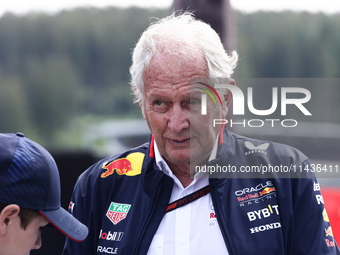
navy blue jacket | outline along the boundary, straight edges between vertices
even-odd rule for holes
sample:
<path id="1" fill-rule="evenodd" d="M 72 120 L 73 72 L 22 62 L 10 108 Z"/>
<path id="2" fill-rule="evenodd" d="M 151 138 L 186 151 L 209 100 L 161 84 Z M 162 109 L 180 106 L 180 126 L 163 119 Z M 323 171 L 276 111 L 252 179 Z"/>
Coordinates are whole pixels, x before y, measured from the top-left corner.
<path id="1" fill-rule="evenodd" d="M 216 159 L 207 163 L 207 169 L 220 173 L 212 174 L 209 182 L 213 204 L 226 246 L 230 255 L 273 254 L 279 255 L 298 254 L 340 254 L 339 249 L 334 239 L 321 194 L 318 182 L 312 172 L 313 168 L 306 156 L 294 148 L 280 144 L 260 141 L 233 134 L 225 129 L 221 137 Z M 92 166 L 79 177 L 72 196 L 69 211 L 89 228 L 89 234 L 86 240 L 80 243 L 67 239 L 65 245 L 63 255 L 124 254 L 146 254 L 155 233 L 165 213 L 173 187 L 173 180 L 161 171 L 154 169 L 153 138 L 151 142 L 118 155 L 107 158 Z M 266 168 L 273 172 L 265 174 L 255 172 L 256 168 L 262 170 Z M 203 238 L 205 233 L 195 233 Z"/>

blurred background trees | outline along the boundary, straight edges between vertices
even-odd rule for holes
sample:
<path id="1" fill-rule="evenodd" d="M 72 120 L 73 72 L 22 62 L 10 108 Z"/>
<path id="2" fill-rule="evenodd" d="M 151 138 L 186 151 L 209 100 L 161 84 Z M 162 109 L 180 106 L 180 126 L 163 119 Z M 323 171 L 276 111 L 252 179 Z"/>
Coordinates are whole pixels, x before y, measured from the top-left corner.
<path id="1" fill-rule="evenodd" d="M 133 99 L 129 84 L 129 68 L 131 64 L 131 52 L 141 33 L 150 24 L 150 17 L 163 17 L 169 14 L 170 10 L 131 8 L 112 8 L 103 9 L 89 8 L 80 8 L 51 15 L 39 13 L 20 16 L 6 14 L 0 18 L 0 132 L 13 132 L 20 131 L 48 147 L 57 150 L 81 148 L 82 130 L 86 125 L 110 118 L 124 118 L 141 117 L 138 105 L 132 103 Z M 336 78 L 340 76 L 340 14 L 333 15 L 287 12 L 259 12 L 248 14 L 235 12 L 236 43 L 235 47 L 241 57 L 235 75 L 242 78 L 317 77 Z M 339 90 L 331 94 L 339 94 Z"/>
<path id="2" fill-rule="evenodd" d="M 51 151 L 59 167 L 62 186 L 62 206 L 67 209 L 75 180 L 90 165 L 115 150 L 121 152 L 123 143 L 126 147 L 138 145 L 148 139 L 146 121 L 133 121 L 120 122 L 121 119 L 142 118 L 138 104 L 133 104 L 129 80 L 129 68 L 131 64 L 131 52 L 142 32 L 150 24 L 150 17 L 163 17 L 170 14 L 171 10 L 111 7 L 103 9 L 91 8 L 78 8 L 51 15 L 40 13 L 21 15 L 6 14 L 0 17 L 0 132 L 23 132 L 28 137 L 40 143 Z M 232 44 L 239 54 L 240 58 L 234 77 L 245 94 L 247 85 L 254 86 L 254 106 L 258 109 L 268 109 L 271 105 L 271 87 L 260 89 L 262 80 L 254 78 L 313 78 L 301 87 L 297 79 L 289 86 L 296 87 L 313 88 L 311 101 L 307 108 L 313 113 L 313 125 L 301 125 L 301 128 L 285 129 L 285 133 L 276 128 L 274 133 L 264 128 L 251 130 L 251 137 L 286 143 L 300 149 L 316 163 L 339 165 L 339 152 L 340 138 L 339 131 L 340 115 L 337 111 L 340 107 L 340 83 L 340 14 L 333 15 L 315 14 L 304 12 L 264 12 L 248 13 L 234 12 L 232 16 Z M 61 254 L 65 238 L 58 230 L 52 233 L 46 230 L 43 248 L 30 254 Z M 335 210 L 327 209 L 335 234 L 340 228 L 338 197 L 334 196 L 328 205 L 333 206 Z M 339 178 L 321 179 L 323 185 L 330 180 L 332 185 L 339 186 Z M 301 111 L 296 116 L 290 113 L 289 118 L 300 118 Z M 120 132 L 121 140 L 111 136 Z M 328 86 L 322 83 L 326 80 L 314 78 L 328 78 Z M 136 134 L 134 136 L 123 136 L 123 132 Z M 206 8 L 201 8 L 202 14 L 207 14 Z M 205 1 L 187 1 L 192 4 Z"/>

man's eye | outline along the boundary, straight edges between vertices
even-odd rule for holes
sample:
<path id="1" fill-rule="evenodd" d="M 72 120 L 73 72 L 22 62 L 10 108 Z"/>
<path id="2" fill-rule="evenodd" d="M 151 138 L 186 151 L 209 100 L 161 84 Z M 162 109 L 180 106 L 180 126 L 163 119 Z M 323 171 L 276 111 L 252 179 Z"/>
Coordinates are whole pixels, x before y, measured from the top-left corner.
<path id="1" fill-rule="evenodd" d="M 168 110 L 169 106 L 169 102 L 159 100 L 155 100 L 153 106 L 154 110 L 159 113 L 164 113 Z"/>
<path id="2" fill-rule="evenodd" d="M 188 102 L 189 105 L 192 106 L 199 106 L 201 102 L 201 100 L 197 98 L 191 98 Z"/>
<path id="3" fill-rule="evenodd" d="M 198 103 L 198 100 L 193 99 L 189 101 L 190 106 L 191 105 L 194 105 Z"/>
<path id="4" fill-rule="evenodd" d="M 156 102 L 155 100 L 155 104 L 160 107 L 163 106 L 164 106 L 164 102 L 162 101 L 157 100 Z"/>

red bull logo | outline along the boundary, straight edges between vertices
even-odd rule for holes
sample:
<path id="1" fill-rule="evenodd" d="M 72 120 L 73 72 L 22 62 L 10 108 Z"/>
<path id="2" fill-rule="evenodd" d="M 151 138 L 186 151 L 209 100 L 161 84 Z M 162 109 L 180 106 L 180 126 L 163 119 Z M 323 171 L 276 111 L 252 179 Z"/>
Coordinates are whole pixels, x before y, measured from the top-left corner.
<path id="1" fill-rule="evenodd" d="M 270 188 L 272 187 L 266 187 L 262 192 L 258 192 L 260 193 L 260 196 L 262 196 L 266 194 L 268 194 L 272 192 L 275 192 L 276 191 L 275 187 Z"/>
<path id="2" fill-rule="evenodd" d="M 125 158 L 121 158 L 123 159 L 118 159 L 111 162 L 105 164 L 102 168 L 107 170 L 106 172 L 102 173 L 101 177 L 104 178 L 113 174 L 114 170 L 116 170 L 119 175 L 122 175 L 127 173 L 128 172 L 133 170 L 131 166 L 131 162 Z"/>
<path id="3" fill-rule="evenodd" d="M 101 178 L 105 178 L 113 174 L 116 169 L 117 174 L 122 175 L 132 176 L 140 174 L 144 157 L 145 156 L 143 153 L 137 152 L 129 155 L 125 158 L 121 158 L 113 161 L 104 163 L 102 168 L 106 171 L 101 174 Z"/>
<path id="4" fill-rule="evenodd" d="M 333 234 L 331 226 L 329 226 L 328 229 L 325 229 L 326 237 L 329 236 L 334 237 Z"/>

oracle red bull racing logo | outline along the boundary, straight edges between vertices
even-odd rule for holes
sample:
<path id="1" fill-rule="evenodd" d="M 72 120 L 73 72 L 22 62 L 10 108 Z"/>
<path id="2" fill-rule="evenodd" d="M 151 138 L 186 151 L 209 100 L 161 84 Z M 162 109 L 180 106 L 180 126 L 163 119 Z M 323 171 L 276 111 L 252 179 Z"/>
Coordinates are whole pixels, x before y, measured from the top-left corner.
<path id="1" fill-rule="evenodd" d="M 271 181 L 267 181 L 264 183 L 259 183 L 259 184 L 252 187 L 247 187 L 240 190 L 235 191 L 235 194 L 237 198 L 237 200 L 240 204 L 241 207 L 248 205 L 257 204 L 273 198 L 276 198 L 276 189 L 272 182 Z"/>
<path id="2" fill-rule="evenodd" d="M 111 221 L 114 225 L 115 225 L 121 221 L 121 220 L 125 219 L 128 213 L 131 206 L 132 205 L 126 204 L 122 204 L 111 202 L 110 206 L 106 214 L 106 215 Z"/>
<path id="3" fill-rule="evenodd" d="M 135 153 L 129 154 L 126 158 L 122 158 L 114 160 L 113 161 L 104 163 L 102 167 L 106 171 L 101 174 L 101 178 L 105 178 L 111 175 L 116 171 L 118 175 L 123 175 L 132 176 L 140 174 L 141 172 L 143 160 L 145 155 L 143 153 L 137 152 Z"/>

